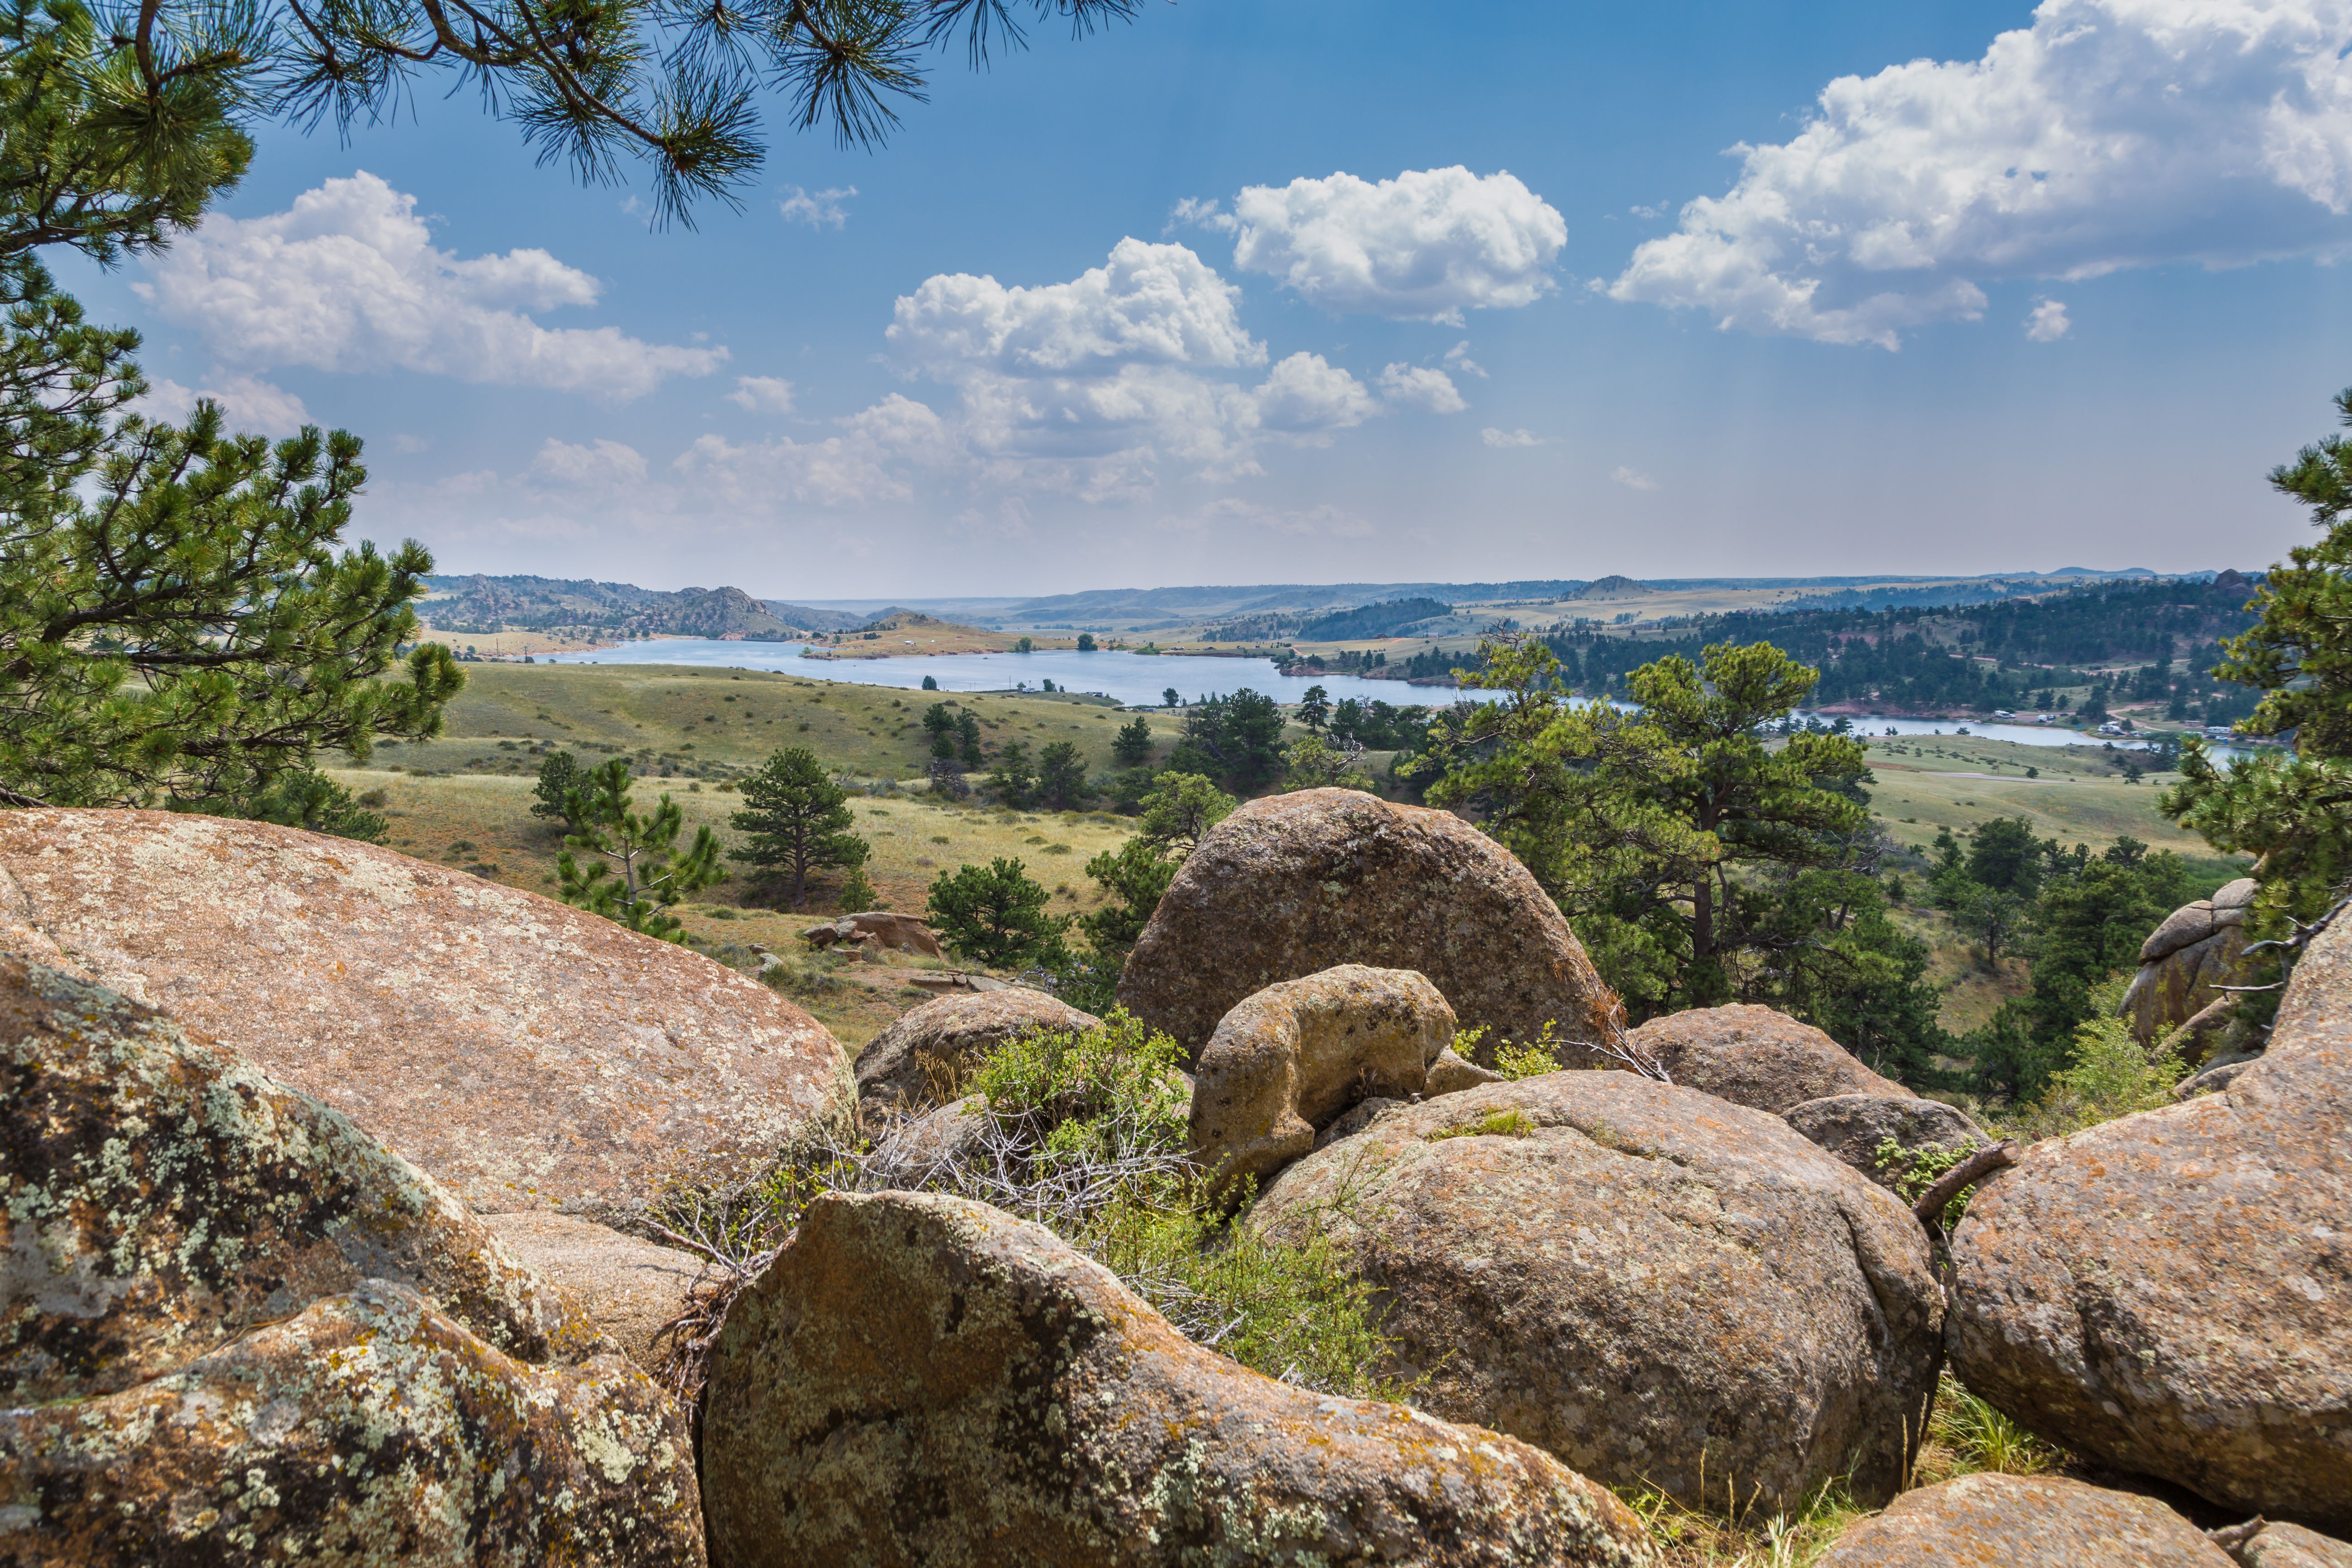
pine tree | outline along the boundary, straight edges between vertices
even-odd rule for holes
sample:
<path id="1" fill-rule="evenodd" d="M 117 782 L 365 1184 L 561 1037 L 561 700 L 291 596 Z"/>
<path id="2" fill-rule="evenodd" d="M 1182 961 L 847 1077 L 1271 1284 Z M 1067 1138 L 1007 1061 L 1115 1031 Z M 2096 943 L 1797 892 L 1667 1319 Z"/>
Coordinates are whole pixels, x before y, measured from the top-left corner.
<path id="1" fill-rule="evenodd" d="M 561 899 L 565 902 L 607 917 L 640 933 L 672 942 L 682 941 L 682 924 L 667 911 L 686 895 L 721 879 L 719 841 L 708 826 L 699 826 L 687 852 L 678 855 L 675 845 L 683 826 L 683 811 L 667 793 L 652 814 L 641 815 L 632 809 L 631 778 L 625 760 L 614 758 L 587 774 L 567 799 L 566 816 L 580 826 L 567 839 L 558 860 Z M 594 857 L 583 868 L 575 852 Z"/>
<path id="2" fill-rule="evenodd" d="M 861 868 L 871 850 L 867 841 L 849 831 L 856 820 L 847 805 L 848 792 L 834 781 L 811 750 L 797 747 L 780 749 L 741 785 L 747 808 L 731 816 L 732 826 L 748 838 L 730 858 L 785 874 L 787 902 L 795 910 L 805 904 L 810 871 L 825 868 Z"/>
<path id="3" fill-rule="evenodd" d="M 1047 743 L 1040 752 L 1036 782 L 1037 794 L 1045 804 L 1056 809 L 1069 809 L 1080 804 L 1088 793 L 1085 763 L 1076 743 L 1065 741 Z"/>
<path id="4" fill-rule="evenodd" d="M 971 961 L 1003 970 L 1052 963 L 1062 958 L 1061 939 L 1071 921 L 1046 913 L 1050 894 L 1026 875 L 1021 860 L 998 858 L 987 867 L 967 865 L 937 879 L 930 889 L 928 909 L 930 921 L 946 947 Z"/>
<path id="5" fill-rule="evenodd" d="M 581 784 L 582 777 L 575 757 L 568 752 L 560 751 L 547 754 L 537 773 L 533 805 L 530 809 L 532 816 L 562 824 L 575 832 L 578 827 L 566 815 L 570 795 Z"/>
<path id="6" fill-rule="evenodd" d="M 1150 763 L 1154 748 L 1154 736 L 1147 720 L 1139 714 L 1117 731 L 1112 748 L 1115 760 L 1122 765 L 1131 767 Z"/>

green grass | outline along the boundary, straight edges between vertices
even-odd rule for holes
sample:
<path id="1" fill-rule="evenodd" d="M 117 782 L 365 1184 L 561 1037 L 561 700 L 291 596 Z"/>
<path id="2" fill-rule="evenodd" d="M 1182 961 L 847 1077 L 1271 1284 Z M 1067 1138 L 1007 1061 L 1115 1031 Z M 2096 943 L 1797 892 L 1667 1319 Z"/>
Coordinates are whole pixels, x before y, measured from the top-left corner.
<path id="1" fill-rule="evenodd" d="M 1426 1141 L 1439 1141 L 1461 1137 L 1491 1136 L 1524 1137 L 1537 1130 L 1534 1121 L 1522 1110 L 1511 1109 L 1493 1111 L 1472 1121 L 1453 1126 L 1427 1135 Z"/>
<path id="2" fill-rule="evenodd" d="M 2125 752 L 2108 752 L 2097 746 L 2038 747 L 1959 736 L 1879 737 L 1870 739 L 1872 811 L 1901 846 L 1924 850 L 1945 826 L 1958 832 L 1996 817 L 2022 816 L 2033 823 L 2036 836 L 2102 849 L 2126 835 L 2201 862 L 2214 858 L 2202 839 L 2176 826 L 2157 809 L 2158 795 L 2176 775 L 2148 774 L 2138 784 L 2126 783 L 2112 763 Z M 2038 779 L 2024 776 L 2028 767 L 2039 772 Z"/>

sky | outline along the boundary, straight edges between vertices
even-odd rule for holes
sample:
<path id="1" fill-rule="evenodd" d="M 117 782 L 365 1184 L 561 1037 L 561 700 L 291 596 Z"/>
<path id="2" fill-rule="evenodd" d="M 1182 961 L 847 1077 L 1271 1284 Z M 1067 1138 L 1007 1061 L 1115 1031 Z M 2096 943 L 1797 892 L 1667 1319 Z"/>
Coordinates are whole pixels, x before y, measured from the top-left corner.
<path id="1" fill-rule="evenodd" d="M 192 236 L 111 272 L 59 265 L 95 318 L 139 327 L 158 415 L 210 395 L 245 428 L 346 427 L 365 437 L 371 478 L 352 535 L 424 541 L 444 570 L 742 588 L 782 599 L 1017 595 L 1178 584 L 2261 567 L 2311 532 L 2263 475 L 2332 426 L 2330 399 L 2352 376 L 2352 0 L 2048 0 L 2044 5 L 1765 0 L 1410 8 L 1388 0 L 1144 0 L 1135 22 L 1074 42 L 1050 23 L 982 74 L 947 56 L 885 149 L 850 152 L 770 120 L 771 156 L 740 213 L 706 204 L 693 230 L 649 227 L 645 185 L 582 187 L 461 92 L 342 139 L 266 127 L 250 175 Z"/>

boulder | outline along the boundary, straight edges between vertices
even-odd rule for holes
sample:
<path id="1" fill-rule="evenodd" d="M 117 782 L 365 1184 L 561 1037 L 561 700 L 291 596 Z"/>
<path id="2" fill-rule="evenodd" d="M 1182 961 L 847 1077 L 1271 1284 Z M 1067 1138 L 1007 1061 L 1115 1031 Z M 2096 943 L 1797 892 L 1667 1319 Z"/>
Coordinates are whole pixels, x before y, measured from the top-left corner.
<path id="1" fill-rule="evenodd" d="M 1692 1505 L 1721 1505 L 1726 1478 L 1762 1512 L 1795 1509 L 1832 1479 L 1847 1477 L 1857 1498 L 1884 1499 L 1900 1484 L 1936 1386 L 1942 1303 L 1924 1230 L 1899 1201 L 1770 1115 L 1627 1072 L 1563 1071 L 1384 1111 L 1361 1131 L 1293 1164 L 1265 1192 L 1247 1222 L 1285 1238 L 1328 1234 L 1354 1276 L 1377 1290 L 1398 1374 L 1425 1379 L 1416 1403 L 1450 1419 L 1480 1423 L 1528 1440 L 1603 1483 L 1653 1485 Z"/>
<path id="2" fill-rule="evenodd" d="M 1438 1567 L 1653 1563 L 1641 1522 L 1610 1494 L 1525 1444 L 1389 1405 L 1316 1394 L 1263 1377 L 1184 1339 L 1108 1272 L 1037 1226 L 956 1197 L 887 1193 L 820 1197 L 805 1213 L 795 1241 L 732 1307 L 715 1353 L 702 1434 L 713 1556 L 737 1568 L 842 1563 L 956 1563 L 967 1568 L 1157 1568 L 1163 1564 L 1424 1563 Z"/>
<path id="3" fill-rule="evenodd" d="M 1925 1150 L 1969 1151 L 1993 1141 L 1966 1115 L 1948 1105 L 1920 1098 L 1895 1098 L 1867 1094 L 1842 1094 L 1801 1102 L 1782 1112 L 1782 1119 L 1799 1133 L 1883 1186 L 1895 1191 L 1899 1171 L 1882 1163 L 1879 1151 L 1889 1140 L 1907 1153 Z"/>
<path id="4" fill-rule="evenodd" d="M 1733 1005 L 1672 1014 L 1652 1019 L 1632 1031 L 1628 1042 L 1657 1062 L 1675 1085 L 1696 1089 L 1739 1105 L 1779 1114 L 1805 1100 L 1857 1094 L 1898 1099 L 1913 1097 L 1910 1089 L 1871 1070 L 1822 1031 L 1771 1008 L 1751 1005 Z"/>
<path id="5" fill-rule="evenodd" d="M 1883 1513 L 1853 1523 L 1817 1561 L 1816 1568 L 1951 1568 L 1955 1564 L 1985 1564 L 1991 1568 L 2227 1568 L 2231 1560 L 2189 1521 L 2153 1500 L 2054 1477 L 1979 1473 L 1904 1493 Z"/>
<path id="6" fill-rule="evenodd" d="M 882 1129 L 877 1137 L 869 1168 L 876 1182 L 895 1188 L 919 1190 L 946 1179 L 974 1158 L 992 1125 L 985 1098 L 974 1093 Z"/>
<path id="7" fill-rule="evenodd" d="M 12 1262 L 0 1278 L 0 1546 L 13 1562 L 258 1564 L 306 1560 L 434 1565 L 562 1561 L 677 1565 L 703 1561 L 698 1491 L 688 1423 L 680 1408 L 446 1192 L 341 1116 L 116 994 L 12 954 L 0 954 L 0 1245 Z"/>
<path id="8" fill-rule="evenodd" d="M 1958 1374 L 1982 1397 L 2045 1437 L 2120 1470 L 2160 1477 L 2231 1508 L 2340 1531 L 2352 1528 L 2352 1338 L 2344 1331 L 2352 1291 L 2352 1163 L 2347 1163 L 2346 1128 L 2352 1125 L 2352 1049 L 2326 990 L 2342 974 L 2352 930 L 2340 923 L 2317 940 L 2294 974 L 2270 1050 L 2215 1091 L 2028 1148 L 2017 1167 L 1980 1188 L 1952 1237 L 1951 1351 Z"/>
<path id="9" fill-rule="evenodd" d="M 695 1290 L 716 1280 L 717 1267 L 698 1255 L 647 1241 L 577 1216 L 530 1211 L 484 1216 L 482 1223 L 512 1254 L 553 1289 L 582 1315 L 612 1338 L 629 1359 L 649 1373 L 658 1375 L 667 1356 L 660 1331 L 681 1313 Z"/>
<path id="10" fill-rule="evenodd" d="M 2235 1550 L 2234 1554 L 2244 1568 L 2352 1568 L 2352 1542 L 2336 1540 L 2291 1523 L 2268 1523 Z"/>
<path id="11" fill-rule="evenodd" d="M 1422 1091 L 1423 1097 L 1431 1099 L 1475 1088 L 1486 1083 L 1503 1081 L 1501 1074 L 1462 1058 L 1450 1047 L 1441 1052 L 1428 1068 Z"/>
<path id="12" fill-rule="evenodd" d="M 2250 877 L 2228 884 L 2210 900 L 2194 901 L 2172 912 L 2145 942 L 2139 954 L 2140 965 L 2125 994 L 2118 1015 L 2129 1020 L 2136 1037 L 2145 1046 L 2177 1026 L 2202 1020 L 2207 1026 L 2193 1031 L 2183 1053 L 2200 1061 L 2210 1047 L 2210 1036 L 2226 1018 L 2226 1007 L 2214 1012 L 2215 1004 L 2229 1004 L 2233 995 L 2218 987 L 2249 983 L 2242 957 L 2250 939 L 2244 928 L 2257 886 Z"/>
<path id="13" fill-rule="evenodd" d="M 915 918 L 888 911 L 866 911 L 846 915 L 803 931 L 803 938 L 812 948 L 822 949 L 838 942 L 863 943 L 870 941 L 872 946 L 937 957 L 945 956 L 935 934 L 926 923 Z"/>
<path id="14" fill-rule="evenodd" d="M 1436 988 L 1417 973 L 1347 964 L 1265 988 L 1231 1009 L 1199 1056 L 1190 1114 L 1191 1154 L 1218 1185 L 1246 1177 L 1265 1177 L 1314 1149 L 1317 1132 L 1361 1100 L 1417 1095 L 1456 1031 L 1454 1015 Z"/>
<path id="15" fill-rule="evenodd" d="M 365 844 L 274 826 L 164 812 L 47 809 L 0 812 L 0 901 L 70 970 L 171 1014 L 190 1029 L 227 1037 L 262 1071 L 346 1113 L 482 1213 L 540 1208 L 587 1213 L 635 1210 L 672 1183 L 724 1185 L 757 1173 L 811 1118 L 846 1111 L 847 1067 L 838 1044 L 818 1023 L 763 985 L 679 946 L 643 937 L 586 911 Z"/>
<path id="16" fill-rule="evenodd" d="M 1012 986 L 985 993 L 953 994 L 918 1004 L 869 1042 L 858 1055 L 855 1072 L 859 1105 L 868 1116 L 888 1110 L 918 1111 L 961 1093 L 961 1077 L 975 1062 L 1011 1038 L 1034 1031 L 1078 1032 L 1099 1026 L 1099 1020 L 1039 990 Z M 954 1084 L 951 1093 L 933 1085 L 933 1074 Z"/>
<path id="17" fill-rule="evenodd" d="M 1534 1038 L 1548 1021 L 1566 1043 L 1621 1040 L 1624 1014 L 1553 903 L 1515 858 L 1469 824 L 1447 812 L 1394 805 L 1361 792 L 1327 787 L 1249 801 L 1211 830 L 1181 868 L 1126 963 L 1117 993 L 1119 1003 L 1194 1056 L 1234 1006 L 1263 988 L 1348 963 L 1414 971 L 1430 979 L 1466 1026 L 1487 1026 L 1495 1041 Z"/>

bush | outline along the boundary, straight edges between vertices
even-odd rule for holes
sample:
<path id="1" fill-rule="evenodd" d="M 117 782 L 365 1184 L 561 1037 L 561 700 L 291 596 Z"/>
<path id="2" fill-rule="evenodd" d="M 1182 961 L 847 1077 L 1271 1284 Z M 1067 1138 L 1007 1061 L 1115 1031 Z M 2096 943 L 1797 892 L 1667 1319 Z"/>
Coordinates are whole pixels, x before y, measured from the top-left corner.
<path id="1" fill-rule="evenodd" d="M 2072 1064 L 2053 1073 L 2042 1093 L 2028 1106 L 1995 1122 L 1996 1132 L 2024 1142 L 2060 1136 L 2122 1116 L 2172 1104 L 2171 1089 L 2186 1073 L 2177 1048 L 2181 1031 L 2176 1029 L 2158 1038 L 2152 1047 L 2142 1047 L 2117 1012 L 2128 980 L 2119 973 L 2091 989 L 2092 1016 L 2075 1028 Z"/>

